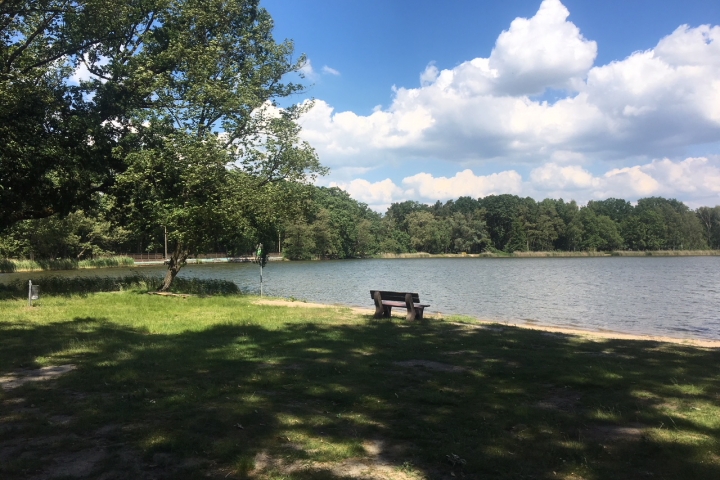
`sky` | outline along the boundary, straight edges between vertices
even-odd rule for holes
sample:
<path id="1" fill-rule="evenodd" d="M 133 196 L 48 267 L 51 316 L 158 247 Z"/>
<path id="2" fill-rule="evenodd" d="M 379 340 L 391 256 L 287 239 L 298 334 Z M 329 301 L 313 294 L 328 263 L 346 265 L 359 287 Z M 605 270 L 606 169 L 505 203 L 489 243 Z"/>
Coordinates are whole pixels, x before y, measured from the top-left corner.
<path id="1" fill-rule="evenodd" d="M 381 212 L 394 202 L 409 200 L 431 203 L 467 196 L 476 197 L 506 193 L 532 197 L 574 199 L 580 203 L 613 197 L 634 201 L 647 196 L 675 197 L 692 207 L 720 205 L 720 0 L 602 0 L 518 0 L 510 1 L 450 0 L 443 2 L 420 0 L 261 0 L 276 22 L 275 39 L 293 39 L 296 53 L 308 56 L 304 68 L 306 91 L 290 100 L 299 103 L 314 99 L 314 107 L 302 117 L 303 136 L 317 151 L 322 163 L 332 171 L 317 183 L 342 188 L 356 199 Z"/>

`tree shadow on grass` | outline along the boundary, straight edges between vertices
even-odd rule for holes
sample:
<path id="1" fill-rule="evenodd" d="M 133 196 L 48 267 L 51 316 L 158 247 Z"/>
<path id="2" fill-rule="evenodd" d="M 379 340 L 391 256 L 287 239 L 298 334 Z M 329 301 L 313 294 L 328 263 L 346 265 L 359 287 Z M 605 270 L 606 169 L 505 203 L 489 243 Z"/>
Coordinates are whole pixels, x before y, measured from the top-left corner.
<path id="1" fill-rule="evenodd" d="M 359 324 L 289 323 L 275 331 L 250 322 L 216 325 L 205 330 L 165 335 L 124 327 L 102 318 L 82 318 L 46 325 L 0 323 L 0 375 L 40 366 L 38 361 L 56 365 L 74 364 L 76 369 L 51 382 L 33 382 L 0 392 L 0 476 L 4 478 L 98 477 L 107 478 L 218 478 L 268 477 L 341 479 L 346 478 L 720 478 L 720 406 L 720 351 L 649 342 L 610 340 L 597 341 L 499 326 L 470 326 L 431 321 L 408 324 L 396 321 L 375 321 L 367 317 Z"/>

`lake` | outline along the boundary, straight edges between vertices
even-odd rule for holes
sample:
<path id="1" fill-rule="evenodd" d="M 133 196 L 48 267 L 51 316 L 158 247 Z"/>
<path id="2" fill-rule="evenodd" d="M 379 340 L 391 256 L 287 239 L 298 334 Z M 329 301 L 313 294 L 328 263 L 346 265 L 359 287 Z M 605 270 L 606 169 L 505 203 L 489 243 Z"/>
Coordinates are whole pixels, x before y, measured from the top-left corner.
<path id="1" fill-rule="evenodd" d="M 698 339 L 720 340 L 720 257 L 595 257 L 591 258 L 468 258 L 380 259 L 302 262 L 270 262 L 264 270 L 265 294 L 273 296 L 288 297 L 315 302 L 372 308 L 369 289 L 419 292 L 422 303 L 432 304 L 426 311 L 467 315 L 479 318 L 519 324 L 525 323 Z M 236 283 L 245 291 L 259 292 L 259 266 L 252 264 L 205 264 L 186 266 L 179 275 L 187 277 L 228 279 Z M 0 282 L 17 278 L 30 279 L 42 286 L 42 277 L 49 275 L 103 275 L 118 276 L 134 273 L 162 275 L 165 271 L 162 266 L 55 272 L 0 274 Z"/>

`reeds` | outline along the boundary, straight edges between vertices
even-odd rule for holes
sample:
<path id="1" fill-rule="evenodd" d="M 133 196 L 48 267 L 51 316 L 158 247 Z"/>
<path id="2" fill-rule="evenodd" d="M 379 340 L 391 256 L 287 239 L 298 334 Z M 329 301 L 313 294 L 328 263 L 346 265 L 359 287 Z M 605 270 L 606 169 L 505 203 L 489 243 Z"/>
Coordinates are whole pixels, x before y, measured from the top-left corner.
<path id="1" fill-rule="evenodd" d="M 596 251 L 530 251 L 526 252 L 518 251 L 512 253 L 508 253 L 500 251 L 496 252 L 487 252 L 479 254 L 431 254 L 423 252 L 394 254 L 396 253 L 380 253 L 373 258 L 393 259 L 408 258 L 493 258 L 504 257 L 527 258 L 570 257 L 601 257 L 616 256 L 629 257 L 652 256 L 664 257 L 679 256 L 720 256 L 720 250 L 661 250 L 659 251 L 612 251 L 608 252 Z"/>
<path id="2" fill-rule="evenodd" d="M 86 294 L 100 292 L 110 292 L 128 290 L 137 290 L 142 292 L 159 290 L 164 278 L 134 274 L 122 277 L 69 277 L 51 276 L 40 279 L 35 283 L 40 286 L 41 295 L 61 295 Z M 231 281 L 212 279 L 187 278 L 175 277 L 170 292 L 203 295 L 219 294 L 223 295 L 240 293 L 238 286 Z M 17 279 L 7 284 L 0 284 L 0 297 L 23 297 L 27 295 L 27 281 Z"/>
<path id="3" fill-rule="evenodd" d="M 28 271 L 67 270 L 73 270 L 83 268 L 99 268 L 129 266 L 134 266 L 134 260 L 130 257 L 120 256 L 114 257 L 105 257 L 78 261 L 74 259 L 34 260 L 0 259 L 0 273 L 8 273 Z"/>

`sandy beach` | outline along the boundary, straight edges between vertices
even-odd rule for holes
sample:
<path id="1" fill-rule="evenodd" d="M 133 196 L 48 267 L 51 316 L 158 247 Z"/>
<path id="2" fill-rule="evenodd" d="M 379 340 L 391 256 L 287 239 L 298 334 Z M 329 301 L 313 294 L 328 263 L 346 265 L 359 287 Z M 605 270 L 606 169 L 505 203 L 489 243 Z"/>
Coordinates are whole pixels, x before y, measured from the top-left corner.
<path id="1" fill-rule="evenodd" d="M 611 339 L 653 341 L 707 348 L 720 348 L 720 340 L 711 340 L 650 335 L 644 335 L 610 331 L 585 330 L 576 328 L 552 326 L 532 323 L 519 322 L 499 322 L 480 318 L 476 318 L 479 325 L 497 325 L 508 326 L 551 333 L 582 336 L 591 339 Z M 364 308 L 333 304 L 326 304 L 278 299 L 261 299 L 254 302 L 255 304 L 299 308 L 338 308 L 349 309 L 353 312 L 364 315 L 373 314 L 374 308 Z M 446 317 L 441 313 L 425 314 L 427 319 L 441 319 Z M 396 308 L 392 316 L 404 317 L 404 311 Z M 472 329 L 473 324 L 462 324 Z"/>

